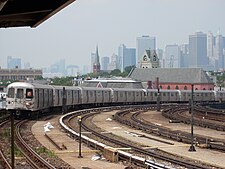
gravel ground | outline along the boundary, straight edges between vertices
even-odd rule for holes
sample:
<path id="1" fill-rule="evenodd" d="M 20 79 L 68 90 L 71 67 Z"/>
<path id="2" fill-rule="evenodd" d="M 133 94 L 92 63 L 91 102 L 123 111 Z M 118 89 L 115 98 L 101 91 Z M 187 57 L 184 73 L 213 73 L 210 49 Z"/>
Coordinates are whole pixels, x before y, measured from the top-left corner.
<path id="1" fill-rule="evenodd" d="M 54 154 L 54 153 L 48 150 L 43 146 L 40 144 L 38 140 L 36 140 L 31 131 L 31 128 L 35 121 L 28 121 L 30 122 L 26 123 L 22 130 L 22 136 L 29 145 L 35 150 L 40 153 L 42 157 L 48 161 L 54 166 L 59 169 L 72 169 L 72 167 L 63 161 L 55 155 Z M 10 151 L 11 153 L 10 127 L 10 123 L 7 123 L 7 124 L 0 128 L 0 148 L 3 152 L 4 154 L 7 158 L 9 162 L 11 162 L 11 158 Z M 24 158 L 21 154 L 21 152 L 16 149 L 15 152 L 15 168 L 18 169 L 29 169 L 31 168 Z M 4 167 L 0 166 L 0 169 Z"/>

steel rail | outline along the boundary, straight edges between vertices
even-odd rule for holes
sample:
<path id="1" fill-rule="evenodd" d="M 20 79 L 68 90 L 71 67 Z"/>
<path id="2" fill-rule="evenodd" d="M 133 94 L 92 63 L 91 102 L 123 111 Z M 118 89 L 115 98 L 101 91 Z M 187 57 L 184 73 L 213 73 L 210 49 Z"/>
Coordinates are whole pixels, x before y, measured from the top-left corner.
<path id="1" fill-rule="evenodd" d="M 21 128 L 21 126 L 27 121 L 25 120 L 23 121 L 21 121 L 16 124 L 15 133 L 16 138 L 16 142 L 15 143 L 17 147 L 18 147 L 25 157 L 30 165 L 34 168 L 37 169 L 42 168 L 55 169 L 55 167 L 53 166 L 39 155 L 28 145 L 22 137 L 20 132 Z"/>

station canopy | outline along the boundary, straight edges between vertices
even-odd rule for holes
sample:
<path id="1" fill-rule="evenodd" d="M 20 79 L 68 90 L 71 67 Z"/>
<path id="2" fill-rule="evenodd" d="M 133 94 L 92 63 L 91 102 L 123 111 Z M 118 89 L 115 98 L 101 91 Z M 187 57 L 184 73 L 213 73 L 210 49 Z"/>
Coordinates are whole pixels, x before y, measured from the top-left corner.
<path id="1" fill-rule="evenodd" d="M 36 27 L 43 22 L 76 0 L 0 0 L 0 28 L 17 27 L 28 26 L 32 27 Z"/>

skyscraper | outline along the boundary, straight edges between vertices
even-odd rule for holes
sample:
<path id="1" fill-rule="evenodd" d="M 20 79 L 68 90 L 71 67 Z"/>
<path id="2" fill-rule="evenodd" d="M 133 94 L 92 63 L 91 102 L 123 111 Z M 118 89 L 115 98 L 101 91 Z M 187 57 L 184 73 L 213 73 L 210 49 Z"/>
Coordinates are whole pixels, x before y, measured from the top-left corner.
<path id="1" fill-rule="evenodd" d="M 109 57 L 102 57 L 101 60 L 101 64 L 102 70 L 107 70 L 107 69 L 109 62 Z"/>
<path id="2" fill-rule="evenodd" d="M 201 32 L 197 32 L 193 35 L 189 35 L 189 67 L 196 68 L 206 68 L 207 64 L 208 66 L 207 51 L 207 35 Z"/>
<path id="3" fill-rule="evenodd" d="M 221 35 L 219 31 L 218 32 L 215 39 L 215 57 L 218 61 L 218 67 L 216 68 L 220 69 L 224 69 L 225 65 L 224 64 L 224 56 L 223 52 L 224 44 L 223 45 L 224 41 L 223 36 Z"/>
<path id="4" fill-rule="evenodd" d="M 10 56 L 8 56 L 7 59 L 7 68 L 10 69 L 15 69 L 16 68 L 21 69 L 21 58 L 13 58 Z"/>
<path id="5" fill-rule="evenodd" d="M 166 45 L 165 50 L 165 67 L 168 68 L 180 68 L 180 50 L 178 45 Z"/>
<path id="6" fill-rule="evenodd" d="M 147 36 L 143 36 L 141 37 L 137 37 L 136 42 L 136 66 L 140 65 L 138 64 L 141 59 L 141 58 L 145 52 L 145 50 L 155 50 L 156 48 L 156 38 L 154 37 Z"/>
<path id="7" fill-rule="evenodd" d="M 187 67 L 185 68 L 189 67 L 189 44 L 183 44 L 179 46 L 180 50 L 180 67 Z"/>
<path id="8" fill-rule="evenodd" d="M 212 32 L 209 32 L 207 36 L 208 37 L 207 42 L 207 55 L 210 59 L 214 60 L 212 59 L 215 59 L 213 53 L 214 55 L 213 50 L 215 43 L 215 39 Z"/>
<path id="9" fill-rule="evenodd" d="M 95 74 L 99 73 L 101 69 L 100 68 L 99 55 L 98 50 L 98 46 L 96 47 L 95 60 L 93 66 L 93 73 Z"/>
<path id="10" fill-rule="evenodd" d="M 113 55 L 111 57 L 111 61 L 108 65 L 107 69 L 110 70 L 119 69 L 119 60 L 118 55 L 117 55 L 113 53 Z"/>
<path id="11" fill-rule="evenodd" d="M 120 67 L 121 71 L 125 71 L 123 70 L 128 66 L 135 66 L 136 64 L 136 49 L 132 48 L 128 48 L 123 44 L 121 44 L 118 49 L 118 55 L 120 62 Z"/>

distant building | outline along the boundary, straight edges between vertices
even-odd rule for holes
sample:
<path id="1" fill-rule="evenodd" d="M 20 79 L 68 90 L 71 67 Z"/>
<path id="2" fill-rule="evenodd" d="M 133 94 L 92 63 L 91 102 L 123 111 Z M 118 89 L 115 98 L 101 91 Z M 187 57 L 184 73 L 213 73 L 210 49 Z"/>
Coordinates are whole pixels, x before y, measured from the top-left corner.
<path id="1" fill-rule="evenodd" d="M 93 65 L 93 73 L 96 74 L 100 72 L 101 68 L 100 67 L 99 56 L 98 49 L 98 45 L 96 48 L 95 59 Z"/>
<path id="2" fill-rule="evenodd" d="M 82 74 L 86 74 L 91 72 L 92 71 L 92 67 L 89 65 L 84 65 L 82 70 Z"/>
<path id="3" fill-rule="evenodd" d="M 34 79 L 38 77 L 42 76 L 42 70 L 38 69 L 0 69 L 0 80 L 25 80 L 30 79 L 28 78 Z"/>
<path id="4" fill-rule="evenodd" d="M 135 66 L 136 64 L 136 49 L 134 48 L 128 48 L 123 44 L 121 44 L 118 49 L 118 55 L 120 61 L 121 61 L 120 65 L 121 63 L 121 71 L 125 71 L 123 70 L 128 66 Z"/>
<path id="5" fill-rule="evenodd" d="M 183 68 L 188 68 L 189 66 L 189 44 L 183 44 L 179 46 L 180 52 L 180 67 Z"/>
<path id="6" fill-rule="evenodd" d="M 102 57 L 101 60 L 101 64 L 102 70 L 109 70 L 107 69 L 109 62 L 109 57 Z"/>
<path id="7" fill-rule="evenodd" d="M 30 69 L 31 68 L 30 63 L 31 62 L 25 62 L 24 65 L 24 69 Z"/>
<path id="8" fill-rule="evenodd" d="M 159 62 L 159 58 L 157 57 L 156 50 L 145 50 L 145 52 L 142 57 L 140 61 L 140 68 L 158 68 L 160 67 Z"/>
<path id="9" fill-rule="evenodd" d="M 215 69 L 216 64 L 216 60 L 219 60 L 215 57 L 214 53 L 215 39 L 215 37 L 214 37 L 212 32 L 208 32 L 207 39 L 207 56 L 209 59 L 209 64 L 213 65 Z"/>
<path id="10" fill-rule="evenodd" d="M 159 68 L 155 69 L 151 68 L 149 69 L 139 68 L 135 68 L 130 72 L 129 77 L 133 79 L 134 80 L 141 81 L 145 89 L 146 88 L 154 88 L 156 89 L 157 87 L 155 82 L 157 77 L 159 78 L 159 84 L 161 89 L 170 90 L 177 90 L 175 89 L 182 90 L 191 90 L 191 84 L 194 84 L 194 89 L 197 90 L 213 90 L 214 88 L 214 84 L 213 82 L 205 72 L 200 68 Z"/>
<path id="11" fill-rule="evenodd" d="M 193 35 L 189 35 L 189 67 L 194 68 L 201 68 L 206 69 L 207 65 L 208 65 L 207 52 L 207 35 L 201 32 L 197 32 Z"/>
<path id="12" fill-rule="evenodd" d="M 21 69 L 21 58 L 14 58 L 10 56 L 8 56 L 7 59 L 7 68 L 10 69 Z"/>
<path id="13" fill-rule="evenodd" d="M 91 70 L 93 74 L 93 67 L 95 61 L 96 55 L 97 54 L 92 52 L 91 55 L 91 68 L 92 70 Z"/>
<path id="14" fill-rule="evenodd" d="M 62 59 L 60 60 L 54 64 L 50 66 L 50 73 L 54 73 L 61 74 L 63 77 L 65 74 L 65 59 Z"/>
<path id="15" fill-rule="evenodd" d="M 79 66 L 75 65 L 68 65 L 66 68 L 66 75 L 69 76 L 77 76 L 79 73 Z"/>
<path id="16" fill-rule="evenodd" d="M 155 50 L 156 48 L 156 38 L 154 37 L 147 36 L 143 36 L 141 37 L 137 37 L 136 42 L 136 66 L 139 67 L 139 63 L 138 63 L 143 55 L 146 49 L 147 50 Z"/>
<path id="17" fill-rule="evenodd" d="M 178 45 L 166 45 L 165 50 L 165 68 L 180 68 L 180 50 Z"/>
<path id="18" fill-rule="evenodd" d="M 218 63 L 217 68 L 219 69 L 223 69 L 225 68 L 225 64 L 224 61 L 225 63 L 223 51 L 224 47 L 224 39 L 222 35 L 221 35 L 219 31 L 218 32 L 215 38 L 215 49 L 214 47 L 215 51 L 215 57 L 218 61 Z"/>
<path id="19" fill-rule="evenodd" d="M 107 69 L 109 70 L 120 69 L 119 64 L 120 66 L 119 61 L 118 55 L 114 54 L 111 56 L 111 60 L 109 64 L 108 63 L 108 68 Z"/>
<path id="20" fill-rule="evenodd" d="M 83 83 L 79 86 L 86 87 L 90 87 L 107 88 L 129 88 L 142 89 L 143 87 L 140 81 L 136 81 L 129 79 L 125 78 L 127 79 L 122 78 L 120 79 L 121 78 L 118 78 L 114 79 L 100 79 L 88 80 L 84 80 Z"/>

